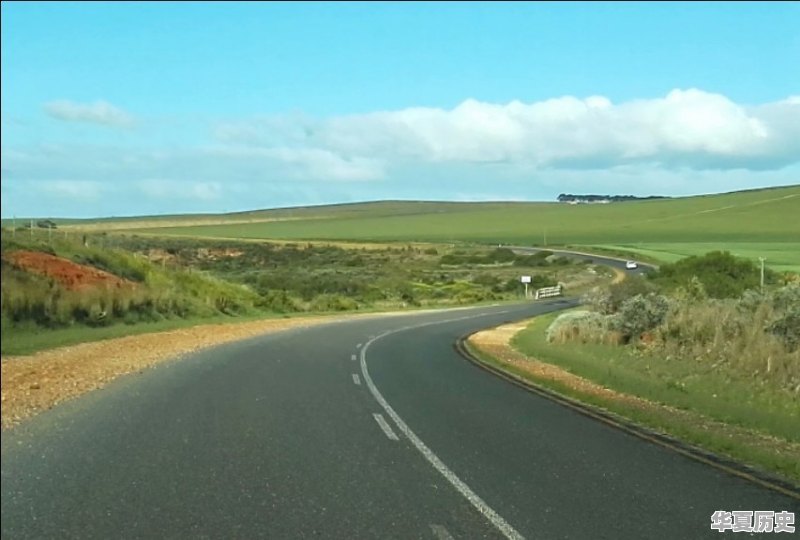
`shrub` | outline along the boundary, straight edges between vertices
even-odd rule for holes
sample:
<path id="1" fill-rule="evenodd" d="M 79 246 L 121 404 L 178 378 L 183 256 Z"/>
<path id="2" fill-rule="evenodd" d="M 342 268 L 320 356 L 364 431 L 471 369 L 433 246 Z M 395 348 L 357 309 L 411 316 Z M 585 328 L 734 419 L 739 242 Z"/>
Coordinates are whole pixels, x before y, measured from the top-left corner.
<path id="1" fill-rule="evenodd" d="M 515 260 L 518 256 L 512 250 L 508 248 L 499 247 L 492 250 L 485 258 L 486 262 L 490 263 L 503 262 L 511 262 Z"/>
<path id="2" fill-rule="evenodd" d="M 697 276 L 692 276 L 686 286 L 679 289 L 678 295 L 682 295 L 688 300 L 692 302 L 700 302 L 704 301 L 708 298 L 708 294 L 706 288 Z"/>
<path id="3" fill-rule="evenodd" d="M 655 292 L 655 287 L 651 284 L 640 277 L 636 276 L 630 276 L 622 281 L 611 285 L 607 289 L 595 287 L 584 295 L 583 299 L 584 303 L 590 306 L 593 310 L 606 315 L 614 314 L 620 310 L 624 302 L 638 295 L 646 296 Z"/>
<path id="4" fill-rule="evenodd" d="M 612 327 L 621 332 L 626 339 L 638 339 L 644 332 L 652 330 L 659 326 L 665 319 L 669 311 L 670 307 L 668 299 L 662 295 L 650 294 L 646 295 L 639 294 L 624 301 L 612 319 Z"/>
<path id="5" fill-rule="evenodd" d="M 549 342 L 556 343 L 574 342 L 587 343 L 608 343 L 614 341 L 614 337 L 609 331 L 608 318 L 596 312 L 584 310 L 577 310 L 560 314 L 548 327 L 546 331 L 546 337 Z"/>
<path id="6" fill-rule="evenodd" d="M 472 279 L 473 283 L 491 289 L 497 288 L 501 280 L 498 276 L 488 273 L 482 273 L 475 275 Z"/>
<path id="7" fill-rule="evenodd" d="M 550 251 L 539 251 L 530 255 L 518 255 L 514 261 L 514 266 L 530 267 L 541 266 L 547 266 L 549 263 L 547 258 L 554 254 Z"/>
<path id="8" fill-rule="evenodd" d="M 547 287 L 551 287 L 557 285 L 558 283 L 557 279 L 553 275 L 547 274 L 537 274 L 532 276 L 530 287 L 536 289 Z"/>
<path id="9" fill-rule="evenodd" d="M 709 297 L 716 298 L 732 298 L 739 297 L 746 289 L 757 289 L 760 285 L 760 267 L 750 260 L 736 257 L 725 251 L 714 251 L 701 256 L 693 256 L 682 259 L 674 263 L 662 265 L 659 270 L 651 275 L 651 279 L 665 287 L 674 288 L 683 286 L 695 277 L 702 283 Z M 765 277 L 767 283 L 777 283 L 777 273 L 766 268 Z"/>
<path id="10" fill-rule="evenodd" d="M 775 309 L 780 310 L 785 310 L 800 306 L 800 283 L 790 283 L 772 292 L 770 296 L 771 301 Z"/>
<path id="11" fill-rule="evenodd" d="M 356 310 L 358 309 L 358 305 L 356 301 L 338 294 L 321 294 L 314 298 L 310 305 L 311 311 L 341 311 Z"/>
<path id="12" fill-rule="evenodd" d="M 586 305 L 593 311 L 603 314 L 610 314 L 614 312 L 611 305 L 611 295 L 609 289 L 602 287 L 594 287 L 582 296 L 582 304 Z"/>
<path id="13" fill-rule="evenodd" d="M 779 338 L 790 352 L 797 350 L 800 345 L 800 305 L 794 305 L 780 316 L 767 325 L 766 331 Z"/>
<path id="14" fill-rule="evenodd" d="M 272 290 L 264 293 L 255 305 L 277 313 L 290 313 L 300 311 L 301 309 L 297 301 L 293 298 L 284 290 Z"/>

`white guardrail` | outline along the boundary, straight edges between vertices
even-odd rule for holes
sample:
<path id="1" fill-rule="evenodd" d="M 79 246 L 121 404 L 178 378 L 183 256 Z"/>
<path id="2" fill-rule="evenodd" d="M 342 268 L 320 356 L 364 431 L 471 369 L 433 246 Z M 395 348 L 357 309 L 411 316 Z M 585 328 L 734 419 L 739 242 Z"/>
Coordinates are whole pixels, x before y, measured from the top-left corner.
<path id="1" fill-rule="evenodd" d="M 562 292 L 562 287 L 559 283 L 559 285 L 553 287 L 549 287 L 541 288 L 536 290 L 534 298 L 537 300 L 539 299 L 553 297 L 557 296 L 561 296 Z"/>

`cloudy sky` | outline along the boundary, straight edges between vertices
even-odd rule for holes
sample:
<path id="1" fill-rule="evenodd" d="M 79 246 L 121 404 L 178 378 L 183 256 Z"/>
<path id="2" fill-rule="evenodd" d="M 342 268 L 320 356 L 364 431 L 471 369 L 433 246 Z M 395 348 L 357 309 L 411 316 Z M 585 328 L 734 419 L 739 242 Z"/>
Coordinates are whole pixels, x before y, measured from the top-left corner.
<path id="1" fill-rule="evenodd" d="M 195 212 L 222 212 L 286 206 L 385 199 L 464 200 L 553 200 L 560 192 L 581 193 L 688 195 L 800 183 L 800 3 L 363 3 L 70 3 L 2 2 L 1 152 L 2 216 L 84 217 Z"/>

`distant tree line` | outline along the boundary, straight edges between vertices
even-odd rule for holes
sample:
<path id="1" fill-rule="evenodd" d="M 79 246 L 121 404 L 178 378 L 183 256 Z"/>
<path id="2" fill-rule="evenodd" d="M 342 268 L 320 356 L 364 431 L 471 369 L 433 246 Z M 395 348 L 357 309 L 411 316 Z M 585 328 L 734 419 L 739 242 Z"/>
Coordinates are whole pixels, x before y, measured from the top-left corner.
<path id="1" fill-rule="evenodd" d="M 663 199 L 670 198 L 665 196 L 654 196 L 640 197 L 629 195 L 599 195 L 593 194 L 585 195 L 567 194 L 563 193 L 558 195 L 557 200 L 560 202 L 597 202 L 601 201 L 618 202 L 637 200 Z"/>

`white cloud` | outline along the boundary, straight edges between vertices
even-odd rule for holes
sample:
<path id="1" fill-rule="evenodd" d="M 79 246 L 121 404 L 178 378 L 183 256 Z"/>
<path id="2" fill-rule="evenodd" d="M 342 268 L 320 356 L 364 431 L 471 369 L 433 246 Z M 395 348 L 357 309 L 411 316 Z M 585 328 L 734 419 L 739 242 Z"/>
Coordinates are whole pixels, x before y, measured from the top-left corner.
<path id="1" fill-rule="evenodd" d="M 92 123 L 115 128 L 125 128 L 133 126 L 135 122 L 133 116 L 121 109 L 105 101 L 96 101 L 92 103 L 84 104 L 66 100 L 57 100 L 45 104 L 44 108 L 47 114 L 56 119 L 64 121 Z"/>
<path id="2" fill-rule="evenodd" d="M 800 161 L 800 99 L 795 95 L 781 101 L 753 106 L 739 105 L 723 95 L 695 89 L 675 89 L 662 98 L 636 100 L 615 104 L 602 95 L 582 98 L 568 96 L 531 103 L 513 101 L 503 105 L 468 99 L 452 109 L 418 107 L 320 119 L 296 116 L 257 119 L 219 124 L 215 132 L 217 139 L 244 152 L 256 152 L 299 165 L 304 164 L 307 178 L 374 179 L 386 177 L 393 167 L 412 163 L 511 163 L 523 168 L 554 169 L 599 169 L 636 163 L 655 164 L 665 168 L 716 169 L 778 169 Z"/>
<path id="3" fill-rule="evenodd" d="M 665 166 L 687 166 L 691 168 L 762 168 L 766 165 L 778 168 L 800 160 L 800 140 L 797 136 L 800 123 L 800 102 L 795 98 L 756 107 L 738 105 L 722 95 L 691 89 L 673 91 L 663 98 L 633 101 L 614 105 L 601 95 L 582 99 L 569 96 L 528 104 L 516 101 L 503 105 L 467 100 L 452 109 L 416 108 L 335 118 L 322 123 L 308 143 L 356 155 L 382 156 L 386 160 L 423 160 L 429 162 L 511 162 L 541 167 L 580 168 L 595 165 L 599 168 L 637 162 L 659 163 Z"/>
<path id="4" fill-rule="evenodd" d="M 160 212 L 172 207 L 206 211 L 387 198 L 424 199 L 552 199 L 560 192 L 580 192 L 683 195 L 797 183 L 800 166 L 800 95 L 756 105 L 739 104 L 722 95 L 693 89 L 675 90 L 662 97 L 614 103 L 602 96 L 563 97 L 537 102 L 488 103 L 470 99 L 450 109 L 420 107 L 316 119 L 300 114 L 232 120 L 209 126 L 208 122 L 194 123 L 193 141 L 204 132 L 212 139 L 184 145 L 162 144 L 144 130 L 135 131 L 124 143 L 108 144 L 105 138 L 82 144 L 49 136 L 34 143 L 15 143 L 4 133 L 0 162 L 2 189 L 12 203 L 3 202 L 3 212 L 23 213 L 17 206 L 27 199 L 32 213 L 40 213 L 39 199 L 51 205 L 46 213 L 57 215 L 68 201 L 82 213 L 87 199 L 98 201 L 97 213 L 135 214 L 137 206 Z"/>

